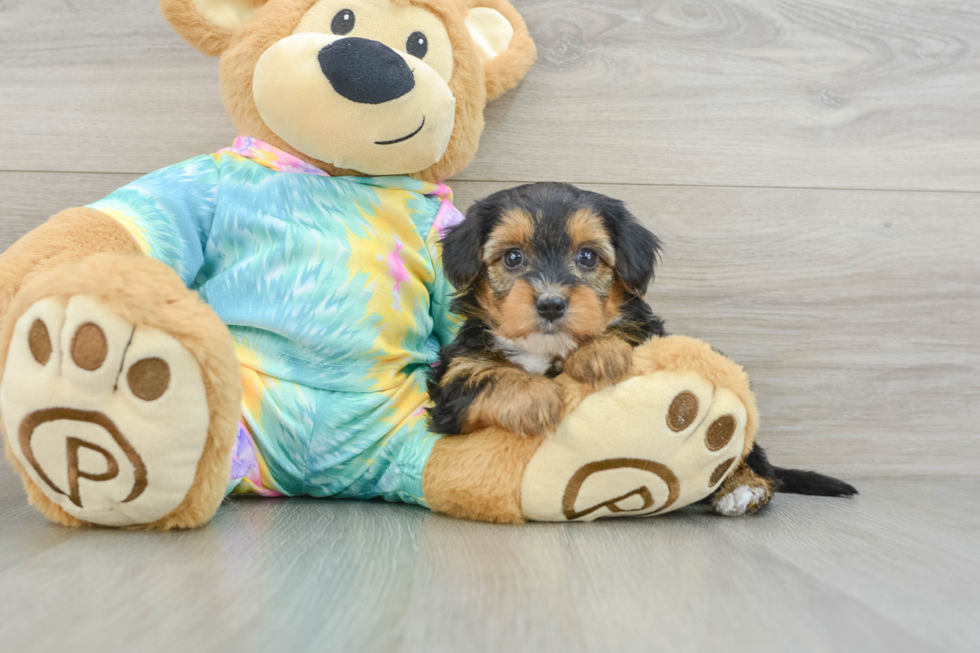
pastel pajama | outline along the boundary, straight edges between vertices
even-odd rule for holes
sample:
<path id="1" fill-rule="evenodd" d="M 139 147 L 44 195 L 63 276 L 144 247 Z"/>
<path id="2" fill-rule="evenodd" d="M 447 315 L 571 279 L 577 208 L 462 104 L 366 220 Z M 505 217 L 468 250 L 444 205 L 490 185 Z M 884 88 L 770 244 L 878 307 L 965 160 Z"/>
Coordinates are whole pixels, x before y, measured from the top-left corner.
<path id="1" fill-rule="evenodd" d="M 116 218 L 137 240 L 145 253 L 167 264 L 213 308 L 230 329 L 241 364 L 244 395 L 241 422 L 233 455 L 229 492 L 272 495 L 367 498 L 376 497 L 424 505 L 421 475 L 437 437 L 426 430 L 425 370 L 436 361 L 439 347 L 451 340 L 459 323 L 448 310 L 452 289 L 442 272 L 437 246 L 446 229 L 463 218 L 452 205 L 449 187 L 402 177 L 333 177 L 257 139 L 238 137 L 233 147 L 151 173 L 90 206 Z"/>

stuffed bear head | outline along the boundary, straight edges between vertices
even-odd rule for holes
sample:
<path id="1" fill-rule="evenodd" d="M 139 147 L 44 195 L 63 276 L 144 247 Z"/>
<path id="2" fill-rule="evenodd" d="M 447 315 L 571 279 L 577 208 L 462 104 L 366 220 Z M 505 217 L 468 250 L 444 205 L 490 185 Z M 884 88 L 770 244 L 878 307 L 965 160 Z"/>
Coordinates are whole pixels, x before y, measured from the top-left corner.
<path id="1" fill-rule="evenodd" d="M 162 13 L 185 40 L 206 54 L 221 57 L 221 97 L 240 135 L 256 137 L 334 175 L 408 175 L 427 181 L 442 181 L 465 168 L 477 152 L 485 104 L 515 86 L 528 71 L 537 53 L 520 14 L 505 0 L 161 0 Z"/>

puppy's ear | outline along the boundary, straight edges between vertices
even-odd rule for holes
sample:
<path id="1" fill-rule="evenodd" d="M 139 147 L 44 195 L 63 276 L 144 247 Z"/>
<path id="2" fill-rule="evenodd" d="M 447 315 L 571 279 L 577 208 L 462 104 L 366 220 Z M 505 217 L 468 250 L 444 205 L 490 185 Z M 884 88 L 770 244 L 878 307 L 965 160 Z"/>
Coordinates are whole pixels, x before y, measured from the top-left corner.
<path id="1" fill-rule="evenodd" d="M 601 210 L 612 238 L 616 254 L 615 270 L 628 291 L 639 296 L 644 295 L 654 276 L 654 267 L 661 248 L 660 241 L 629 212 L 623 202 L 605 197 Z"/>
<path id="2" fill-rule="evenodd" d="M 465 220 L 450 229 L 442 241 L 442 257 L 444 273 L 457 291 L 462 291 L 472 284 L 479 274 L 483 266 L 483 247 L 488 236 L 490 227 L 497 212 L 496 205 L 487 200 L 479 200 L 467 211 Z"/>
<path id="3" fill-rule="evenodd" d="M 496 99 L 517 85 L 527 73 L 536 58 L 536 47 L 530 36 L 523 18 L 507 0 L 461 0 L 466 25 L 484 67 L 488 102 Z"/>
<path id="4" fill-rule="evenodd" d="M 160 0 L 162 14 L 168 21 L 176 32 L 197 49 L 210 56 L 218 56 L 228 47 L 236 34 L 242 29 L 252 16 L 268 0 Z"/>

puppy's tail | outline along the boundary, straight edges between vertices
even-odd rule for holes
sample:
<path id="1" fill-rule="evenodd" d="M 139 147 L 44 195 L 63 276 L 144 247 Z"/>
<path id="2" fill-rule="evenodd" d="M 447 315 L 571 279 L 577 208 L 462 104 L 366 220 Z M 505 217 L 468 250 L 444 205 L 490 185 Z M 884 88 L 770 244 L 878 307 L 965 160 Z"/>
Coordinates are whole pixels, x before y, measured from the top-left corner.
<path id="1" fill-rule="evenodd" d="M 777 492 L 817 496 L 852 496 L 858 494 L 858 490 L 853 486 L 841 480 L 812 471 L 782 468 L 773 466 Z"/>

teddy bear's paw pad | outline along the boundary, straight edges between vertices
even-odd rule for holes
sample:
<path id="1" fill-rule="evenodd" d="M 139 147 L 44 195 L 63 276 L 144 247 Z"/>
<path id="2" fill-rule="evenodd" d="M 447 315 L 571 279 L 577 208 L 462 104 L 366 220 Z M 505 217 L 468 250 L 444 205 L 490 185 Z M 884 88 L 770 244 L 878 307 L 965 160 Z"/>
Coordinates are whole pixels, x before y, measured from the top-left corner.
<path id="1" fill-rule="evenodd" d="M 37 302 L 17 320 L 0 389 L 0 415 L 11 449 L 34 483 L 47 497 L 77 519 L 105 526 L 148 524 L 172 512 L 184 499 L 192 485 L 207 438 L 210 417 L 202 374 L 196 360 L 177 340 L 159 330 L 132 325 L 89 296 L 75 296 L 66 301 L 50 298 Z"/>
<path id="2" fill-rule="evenodd" d="M 547 438 L 529 462 L 522 481 L 522 511 L 527 519 L 542 521 L 591 520 L 601 517 L 619 517 L 661 514 L 703 499 L 718 488 L 742 454 L 747 416 L 745 406 L 732 391 L 717 388 L 694 373 L 659 372 L 630 379 L 590 396 L 564 420 L 554 435 Z"/>

